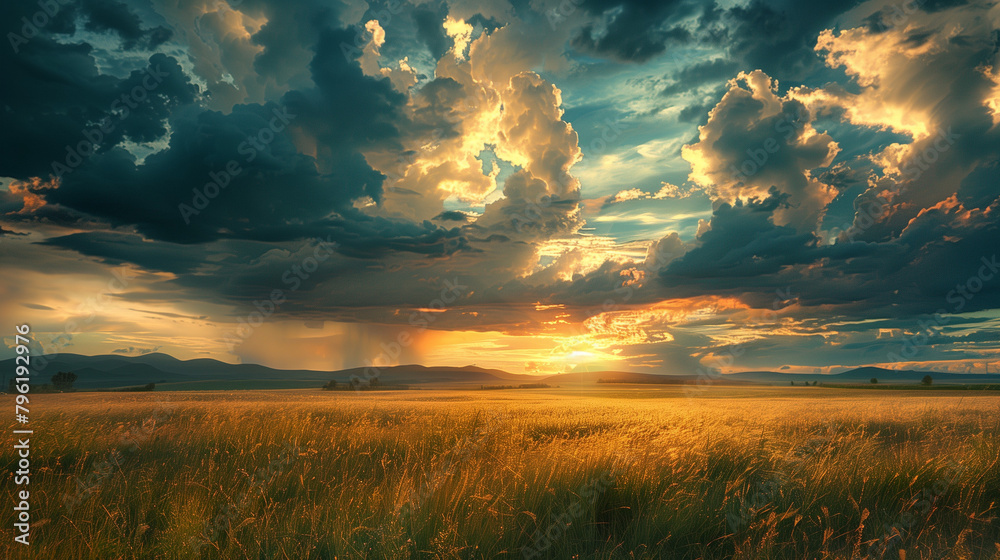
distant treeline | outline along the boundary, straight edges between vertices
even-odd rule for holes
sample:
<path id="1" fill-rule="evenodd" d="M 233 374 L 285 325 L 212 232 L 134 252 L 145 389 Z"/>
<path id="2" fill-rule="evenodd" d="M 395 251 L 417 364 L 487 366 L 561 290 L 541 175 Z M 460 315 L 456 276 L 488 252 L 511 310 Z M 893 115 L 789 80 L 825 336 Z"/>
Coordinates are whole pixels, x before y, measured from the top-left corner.
<path id="1" fill-rule="evenodd" d="M 149 383 L 144 385 L 138 386 L 133 386 L 116 388 L 106 389 L 98 389 L 99 392 L 146 392 L 155 390 L 155 383 Z"/>
<path id="2" fill-rule="evenodd" d="M 544 383 L 525 383 L 527 384 L 511 385 L 481 385 L 480 390 L 491 390 L 514 389 L 525 389 L 548 388 L 552 387 L 548 384 Z"/>
<path id="3" fill-rule="evenodd" d="M 83 389 L 82 392 L 92 391 L 95 392 L 147 392 L 155 390 L 155 383 L 149 383 L 141 386 L 133 386 L 114 388 L 103 388 Z M 44 384 L 34 385 L 30 385 L 29 392 L 37 394 L 50 393 L 81 392 L 81 389 L 65 388 L 60 388 L 51 384 Z M 8 387 L 8 392 L 14 393 L 15 391 L 12 387 Z"/>
<path id="4" fill-rule="evenodd" d="M 42 393 L 54 393 L 67 392 L 66 390 L 57 388 L 54 385 L 46 383 L 47 384 L 29 384 L 28 392 L 37 394 Z M 12 378 L 9 383 L 7 389 L 7 393 L 14 394 L 18 392 L 16 388 L 17 386 Z M 74 391 L 72 388 L 68 391 Z"/>
<path id="5" fill-rule="evenodd" d="M 888 390 L 969 390 L 1000 391 L 1000 384 L 949 384 L 929 385 L 917 384 L 913 383 L 909 384 L 885 384 L 881 383 L 875 384 L 864 383 L 850 384 L 841 383 L 837 384 L 824 383 L 823 387 L 834 388 L 863 389 Z"/>
<path id="6" fill-rule="evenodd" d="M 47 393 L 66 392 L 73 391 L 73 384 L 77 378 L 76 373 L 59 371 L 51 377 L 51 384 L 30 384 L 30 382 L 21 383 L 17 383 L 15 378 L 10 379 L 8 385 L 7 392 L 11 393 L 28 391 L 36 393 Z"/>

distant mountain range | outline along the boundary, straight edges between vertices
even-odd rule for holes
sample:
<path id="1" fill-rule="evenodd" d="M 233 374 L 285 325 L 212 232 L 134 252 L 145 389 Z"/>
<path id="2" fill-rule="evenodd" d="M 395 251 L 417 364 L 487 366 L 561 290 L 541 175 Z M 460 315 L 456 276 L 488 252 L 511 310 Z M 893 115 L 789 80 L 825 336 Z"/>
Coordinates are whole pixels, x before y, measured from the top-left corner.
<path id="1" fill-rule="evenodd" d="M 355 368 L 335 371 L 281 370 L 254 364 L 230 364 L 212 359 L 180 360 L 161 352 L 132 357 L 117 355 L 88 356 L 66 353 L 51 358 L 43 371 L 33 374 L 35 384 L 47 383 L 57 371 L 73 371 L 78 377 L 74 387 L 81 389 L 101 389 L 143 385 L 154 382 L 159 389 L 169 390 L 260 389 L 284 389 L 318 387 L 332 379 L 347 383 L 354 375 L 366 380 L 366 368 Z M 415 364 L 379 368 L 378 377 L 383 384 L 454 386 L 502 385 L 542 382 L 552 385 L 599 383 L 682 384 L 696 382 L 695 375 L 664 375 L 619 371 L 580 371 L 543 377 L 511 373 L 501 370 L 476 367 L 429 367 Z M 763 384 L 786 385 L 817 381 L 824 383 L 867 383 L 873 376 L 881 383 L 918 383 L 926 375 L 932 375 L 935 384 L 1000 383 L 1000 374 L 959 374 L 906 370 L 892 370 L 875 367 L 861 367 L 836 374 L 799 374 L 765 371 L 725 374 L 713 382 L 731 384 Z M 15 369 L 14 358 L 0 362 L 0 368 L 10 380 Z"/>
<path id="2" fill-rule="evenodd" d="M 927 374 L 932 377 L 935 384 L 1000 383 L 1000 374 L 951 373 L 911 370 L 896 370 L 870 366 L 865 366 L 834 374 L 802 374 L 762 371 L 728 374 L 723 377 L 750 381 L 758 383 L 785 384 L 802 381 L 826 383 L 866 383 L 875 378 L 881 383 L 893 383 L 898 384 L 919 383 Z"/>
<path id="3" fill-rule="evenodd" d="M 834 374 L 809 374 L 763 371 L 741 372 L 709 378 L 711 382 L 730 384 L 758 384 L 781 385 L 812 383 L 848 384 L 867 383 L 873 378 L 884 384 L 911 384 L 920 383 L 924 376 L 931 375 L 935 384 L 963 384 L 1000 383 L 1000 374 L 957 374 L 911 370 L 895 370 L 869 366 L 865 366 Z M 667 375 L 614 371 L 596 371 L 594 372 L 576 372 L 561 374 L 545 378 L 546 383 L 599 383 L 681 384 L 703 382 L 694 375 Z"/>
<path id="4" fill-rule="evenodd" d="M 230 364 L 213 359 L 180 360 L 164 353 L 153 353 L 133 357 L 118 355 L 87 356 L 69 353 L 63 353 L 48 359 L 45 369 L 33 374 L 33 384 L 48 383 L 53 375 L 59 371 L 71 371 L 77 375 L 76 389 L 95 389 L 144 385 L 153 382 L 161 389 L 189 390 L 291 388 L 319 387 L 333 379 L 347 383 L 354 375 L 366 380 L 366 368 L 355 368 L 337 371 L 281 370 L 254 364 Z M 461 384 L 484 385 L 538 382 L 537 376 L 513 374 L 500 370 L 475 367 L 429 367 L 414 365 L 379 368 L 378 377 L 383 384 Z M 15 369 L 14 358 L 0 362 L 1 371 L 10 373 L 7 378 L 11 378 Z"/>
<path id="5" fill-rule="evenodd" d="M 183 389 L 196 389 L 200 385 L 213 388 L 218 386 L 247 384 L 249 388 L 258 388 L 274 385 L 268 381 L 281 381 L 276 385 L 289 388 L 300 387 L 318 387 L 330 379 L 330 373 L 305 370 L 284 371 L 253 364 L 229 364 L 212 359 L 180 360 L 164 353 L 153 353 L 133 357 L 118 355 L 87 356 L 69 353 L 62 353 L 49 358 L 44 370 L 34 373 L 32 383 L 44 384 L 58 371 L 70 371 L 78 375 L 74 387 L 81 389 L 91 389 L 142 385 L 153 382 L 166 388 L 172 385 L 179 385 Z M 2 370 L 10 379 L 14 371 L 14 359 L 2 361 Z"/>

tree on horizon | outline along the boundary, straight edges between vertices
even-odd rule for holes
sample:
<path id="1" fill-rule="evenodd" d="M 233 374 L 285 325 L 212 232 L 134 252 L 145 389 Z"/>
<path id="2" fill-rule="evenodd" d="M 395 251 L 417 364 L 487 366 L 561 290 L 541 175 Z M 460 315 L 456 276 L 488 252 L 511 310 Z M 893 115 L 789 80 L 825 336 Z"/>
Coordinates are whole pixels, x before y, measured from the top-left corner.
<path id="1" fill-rule="evenodd" d="M 53 385 L 57 390 L 64 391 L 73 390 L 73 384 L 78 378 L 76 374 L 72 372 L 64 372 L 60 371 L 53 375 L 51 379 Z"/>

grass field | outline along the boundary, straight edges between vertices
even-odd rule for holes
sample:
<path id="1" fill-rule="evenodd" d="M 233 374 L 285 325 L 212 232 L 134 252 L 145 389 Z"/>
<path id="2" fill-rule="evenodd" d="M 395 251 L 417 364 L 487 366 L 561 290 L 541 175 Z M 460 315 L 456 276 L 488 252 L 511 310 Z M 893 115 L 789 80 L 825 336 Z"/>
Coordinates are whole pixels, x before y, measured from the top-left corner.
<path id="1" fill-rule="evenodd" d="M 957 391 L 864 391 L 844 389 L 712 387 L 689 398 L 680 387 L 602 386 L 595 389 L 560 388 L 513 391 L 324 392 L 317 390 L 215 392 L 93 393 L 37 395 L 32 401 L 32 545 L 12 543 L 13 511 L 5 506 L 0 558 L 96 559 L 561 558 L 1000 558 L 1000 398 Z M 8 504 L 13 504 L 13 446 L 2 449 Z"/>

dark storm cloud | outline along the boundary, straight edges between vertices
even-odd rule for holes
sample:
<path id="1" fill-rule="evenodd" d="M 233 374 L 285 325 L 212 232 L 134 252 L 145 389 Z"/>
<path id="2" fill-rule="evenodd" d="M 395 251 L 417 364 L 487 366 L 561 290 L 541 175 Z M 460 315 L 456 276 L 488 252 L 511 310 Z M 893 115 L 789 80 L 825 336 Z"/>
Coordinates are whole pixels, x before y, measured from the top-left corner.
<path id="1" fill-rule="evenodd" d="M 0 54 L 11 84 L 0 93 L 4 128 L 1 175 L 47 178 L 51 163 L 103 117 L 114 116 L 117 126 L 103 137 L 96 152 L 63 176 L 57 189 L 31 191 L 46 203 L 32 212 L 19 213 L 29 200 L 4 191 L 0 203 L 8 227 L 74 225 L 37 245 L 0 226 L 5 245 L 41 252 L 30 264 L 36 270 L 68 275 L 87 265 L 130 263 L 159 275 L 147 285 L 119 297 L 135 301 L 247 303 L 283 286 L 283 274 L 311 254 L 319 239 L 337 243 L 334 254 L 278 312 L 279 316 L 307 320 L 399 322 L 439 296 L 445 281 L 458 281 L 467 289 L 434 326 L 522 334 L 557 320 L 578 321 L 599 314 L 609 300 L 624 311 L 684 297 L 733 296 L 757 308 L 770 309 L 778 288 L 796 295 L 788 313 L 808 336 L 773 337 L 754 344 L 754 352 L 769 359 L 789 349 L 830 349 L 822 334 L 843 335 L 844 349 L 873 328 L 913 330 L 911 318 L 938 311 L 961 313 L 1000 307 L 1000 278 L 984 280 L 1000 238 L 996 217 L 997 146 L 983 98 L 992 85 L 980 70 L 955 79 L 942 68 L 980 68 L 992 59 L 991 45 L 957 34 L 951 44 L 970 53 L 929 67 L 926 80 L 955 90 L 949 101 L 934 105 L 963 134 L 947 165 L 972 171 L 963 180 L 919 190 L 938 197 L 901 214 L 889 235 L 877 229 L 830 245 L 817 229 L 775 224 L 802 204 L 784 184 L 765 198 L 716 203 L 710 224 L 686 217 L 696 239 L 655 233 L 672 252 L 632 292 L 622 286 L 640 264 L 615 256 L 592 268 L 588 246 L 572 246 L 549 267 L 538 264 L 539 240 L 578 241 L 581 193 L 569 170 L 577 158 L 577 123 L 590 108 L 575 101 L 591 92 L 553 79 L 565 96 L 556 101 L 551 83 L 519 72 L 548 64 L 551 44 L 538 49 L 545 57 L 508 57 L 502 39 L 535 46 L 531 25 L 472 16 L 473 35 L 502 26 L 490 56 L 469 72 L 502 75 L 504 110 L 522 105 L 522 122 L 501 123 L 507 136 L 531 128 L 520 146 L 532 164 L 501 176 L 505 197 L 492 200 L 482 215 L 432 207 L 417 220 L 377 216 L 392 157 L 411 162 L 473 127 L 477 83 L 457 68 L 401 88 L 356 61 L 357 29 L 344 29 L 337 2 L 246 0 L 237 6 L 265 25 L 218 49 L 239 49 L 244 63 L 227 68 L 226 55 L 217 58 L 236 84 L 257 84 L 219 105 L 221 79 L 189 76 L 183 34 L 145 23 L 117 0 L 90 0 L 79 5 L 79 22 L 62 13 L 16 54 Z M 568 39 L 593 76 L 662 61 L 674 45 L 712 50 L 710 59 L 693 60 L 665 77 L 661 68 L 648 96 L 684 96 L 681 121 L 704 120 L 728 88 L 712 89 L 742 70 L 764 69 L 786 88 L 844 74 L 827 68 L 814 49 L 819 31 L 831 27 L 852 2 L 813 5 L 759 0 L 729 8 L 681 1 L 583 0 L 573 18 L 579 28 L 557 32 L 559 56 Z M 448 11 L 443 4 L 424 4 L 393 13 L 379 63 L 388 68 L 410 53 L 415 67 L 428 72 L 427 57 L 446 58 L 451 42 L 440 25 Z M 801 101 L 785 99 L 779 115 L 763 116 L 763 102 L 749 95 L 719 108 L 721 136 L 705 147 L 738 163 L 773 136 L 775 119 L 799 112 Z M 623 355 L 693 371 L 713 341 L 678 329 L 672 342 L 628 346 Z M 812 171 L 829 146 L 825 143 L 800 152 L 784 142 L 757 177 L 764 193 L 781 170 Z M 113 102 L 142 84 L 146 67 L 166 69 L 168 77 L 126 117 L 116 113 Z M 409 205 L 428 201 L 444 176 L 393 189 Z M 952 322 L 942 338 L 950 348 L 990 343 L 989 339 L 957 332 L 958 326 L 977 327 L 971 319 Z M 845 139 L 852 165 L 890 141 Z M 62 42 L 75 27 L 103 34 L 102 45 Z M 105 39 L 131 51 L 113 62 L 114 74 L 107 74 Z M 867 169 L 835 182 L 857 191 L 869 183 Z M 544 14 L 532 14 L 528 2 L 516 2 L 513 20 L 534 17 L 547 28 Z M 726 312 L 702 319 L 698 326 L 736 326 Z M 349 16 L 364 23 L 386 8 L 371 4 Z M 8 29 L 26 14 L 7 5 L 0 13 Z M 138 161 L 131 143 L 153 145 L 157 151 Z M 917 30 L 907 40 L 912 45 L 930 42 L 929 32 Z M 833 183 L 838 173 L 834 169 L 812 176 Z M 930 208 L 938 201 L 957 189 L 954 201 Z M 565 306 L 540 313 L 534 303 Z M 210 83 L 216 95 L 198 89 L 194 83 Z M 612 106 L 632 104 L 625 92 Z M 172 56 L 143 52 L 160 46 Z M 859 86 L 843 80 L 843 93 Z"/>
<path id="2" fill-rule="evenodd" d="M 441 257 L 469 249 L 468 241 L 457 228 L 444 229 L 428 221 L 419 223 L 403 222 L 358 214 L 349 220 L 334 220 L 324 225 L 322 232 L 333 231 L 332 239 L 339 244 L 338 251 L 344 255 L 362 259 L 377 259 L 396 252 L 403 252 L 432 257 Z"/>
<path id="3" fill-rule="evenodd" d="M 358 157 L 344 157 L 331 175 L 320 175 L 311 158 L 296 152 L 285 130 L 271 133 L 273 123 L 283 127 L 289 115 L 276 105 L 237 106 L 229 115 L 192 108 L 175 114 L 171 121 L 172 132 L 168 148 L 147 158 L 140 166 L 129 153 L 119 148 L 92 157 L 85 165 L 65 178 L 61 187 L 49 196 L 49 200 L 108 220 L 113 226 L 134 225 L 149 238 L 178 242 L 208 241 L 224 236 L 241 237 L 252 231 L 321 219 L 367 188 L 377 189 L 381 178 Z M 191 213 L 183 211 L 181 205 L 196 209 Z"/>
<path id="4" fill-rule="evenodd" d="M 446 211 L 437 215 L 434 219 L 442 221 L 452 221 L 465 222 L 470 218 L 464 213 L 456 211 Z"/>
<path id="5" fill-rule="evenodd" d="M 672 24 L 679 18 L 689 14 L 692 8 L 683 1 L 629 0 L 624 2 L 616 0 L 585 0 L 581 6 L 599 21 L 583 25 L 572 41 L 572 45 L 580 50 L 628 62 L 643 62 L 663 53 L 671 42 L 683 43 L 692 39 L 689 30 Z"/>
<path id="6" fill-rule="evenodd" d="M 274 79 L 275 83 L 292 87 L 308 87 L 309 71 L 302 65 L 312 60 L 315 47 L 323 33 L 339 27 L 338 13 L 334 6 L 317 0 L 299 0 L 288 3 L 278 1 L 264 0 L 247 4 L 249 9 L 258 5 L 267 16 L 267 22 L 252 38 L 252 42 L 264 48 L 254 59 L 254 69 L 259 76 Z M 347 45 L 355 46 L 354 33 L 350 33 Z"/>
<path id="7" fill-rule="evenodd" d="M 665 293 L 680 297 L 709 293 L 737 295 L 752 305 L 767 308 L 776 288 L 789 287 L 803 309 L 835 304 L 835 313 L 846 313 L 856 317 L 912 316 L 940 311 L 951 313 L 991 309 L 1000 305 L 1000 273 L 994 270 L 1000 233 L 1000 226 L 991 214 L 997 209 L 967 217 L 962 209 L 948 206 L 923 212 L 897 239 L 880 243 L 859 241 L 822 245 L 812 233 L 798 233 L 792 228 L 774 225 L 770 214 L 783 203 L 773 195 L 766 200 L 734 205 L 721 204 L 713 214 L 712 229 L 701 236 L 696 246 L 661 273 Z"/>
<path id="8" fill-rule="evenodd" d="M 136 264 L 148 270 L 171 272 L 180 274 L 191 273 L 202 264 L 207 253 L 204 249 L 161 242 L 147 244 L 140 236 L 132 234 L 120 234 L 109 232 L 87 232 L 47 239 L 40 244 L 68 249 L 87 255 L 96 257 L 109 264 L 117 265 L 127 262 Z"/>
<path id="9" fill-rule="evenodd" d="M 113 130 L 97 143 L 98 150 L 106 149 L 124 139 L 140 142 L 149 141 L 165 134 L 164 121 L 175 107 L 192 102 L 196 93 L 174 58 L 159 54 L 151 56 L 146 65 L 122 79 L 100 74 L 90 53 L 92 49 L 87 43 L 60 44 L 43 37 L 35 37 L 16 54 L 8 49 L 0 49 L 0 57 L 10 81 L 19 85 L 0 90 L 4 134 L 0 142 L 0 150 L 4 155 L 2 171 L 5 175 L 24 178 L 31 176 L 48 177 L 52 172 L 52 161 L 65 161 L 68 148 L 88 139 L 85 134 L 106 120 L 114 125 Z M 143 101 L 137 104 L 131 96 L 132 89 L 140 85 L 151 71 L 159 80 L 152 89 L 143 89 Z"/>
<path id="10" fill-rule="evenodd" d="M 708 120 L 711 109 L 717 105 L 725 93 L 728 89 L 724 84 L 711 92 L 698 103 L 686 106 L 678 114 L 678 121 L 688 123 L 692 123 L 702 127 Z M 698 138 L 694 138 L 690 143 L 696 142 Z"/>
<path id="11" fill-rule="evenodd" d="M 0 226 L 0 237 L 7 236 L 25 236 L 29 235 L 28 233 L 9 230 Z"/>
<path id="12" fill-rule="evenodd" d="M 823 63 L 813 50 L 819 32 L 830 27 L 837 16 L 857 4 L 857 0 L 839 0 L 817 3 L 804 3 L 791 0 L 752 0 L 749 4 L 731 7 L 721 20 L 721 29 L 716 30 L 715 38 L 745 70 L 761 69 L 770 75 L 789 81 L 801 81 L 818 71 L 825 70 Z"/>
<path id="13" fill-rule="evenodd" d="M 85 214 L 117 227 L 131 226 L 147 239 L 178 243 L 202 243 L 222 238 L 276 241 L 333 236 L 345 253 L 376 257 L 395 250 L 441 256 L 467 246 L 454 230 L 443 230 L 429 223 L 409 224 L 368 217 L 353 209 L 352 201 L 365 196 L 380 201 L 383 175 L 370 167 L 358 150 L 374 148 L 399 148 L 400 126 L 407 126 L 401 111 L 407 98 L 394 90 L 387 79 L 368 78 L 340 47 L 354 44 L 354 30 L 322 27 L 336 15 L 318 4 L 301 3 L 296 11 L 259 6 L 277 12 L 253 39 L 265 48 L 255 61 L 259 73 L 280 76 L 288 59 L 307 49 L 311 54 L 308 66 L 311 87 L 288 91 L 280 103 L 236 105 L 228 115 L 197 106 L 197 91 L 174 59 L 158 53 L 150 58 L 148 66 L 168 76 L 124 117 L 116 113 L 116 100 L 142 83 L 144 71 L 138 70 L 122 80 L 98 73 L 88 44 L 63 45 L 39 36 L 10 59 L 12 75 L 23 87 L 4 88 L 5 158 L 2 173 L 14 177 L 48 176 L 52 161 L 62 161 L 67 146 L 77 146 L 93 123 L 112 117 L 117 125 L 98 144 L 98 151 L 62 177 L 60 188 L 45 193 L 48 203 L 32 218 L 69 223 Z M 71 248 L 87 255 L 181 273 L 190 271 L 196 262 L 177 261 L 159 249 L 144 257 L 142 247 L 93 234 L 52 239 L 50 244 Z M 139 162 L 119 145 L 126 140 L 141 143 L 164 138 L 170 129 L 168 147 Z M 120 19 L 94 19 L 134 40 L 140 28 L 126 12 Z M 457 84 L 447 79 L 431 82 L 422 96 L 446 103 Z M 292 128 L 316 140 L 317 156 L 301 154 L 292 141 Z M 428 102 L 411 130 L 430 127 L 443 118 Z"/>
<path id="14" fill-rule="evenodd" d="M 44 10 L 45 18 L 36 15 L 41 5 L 37 2 L 8 2 L 0 11 L 0 21 L 8 24 L 3 28 L 16 36 L 6 35 L 16 53 L 28 42 L 35 40 L 34 35 L 21 18 L 25 18 L 46 34 L 70 35 L 77 31 L 77 23 L 81 22 L 87 31 L 112 34 L 120 38 L 122 49 L 154 49 L 171 39 L 172 31 L 162 26 L 144 27 L 140 18 L 127 4 L 116 0 L 80 0 L 72 2 L 53 2 L 55 13 L 49 13 L 52 9 Z"/>
<path id="15" fill-rule="evenodd" d="M 283 99 L 291 111 L 297 115 L 296 125 L 306 129 L 327 147 L 340 152 L 347 151 L 351 147 L 371 147 L 381 144 L 392 144 L 399 135 L 398 127 L 403 118 L 401 108 L 406 102 L 405 96 L 393 89 L 388 79 L 376 79 L 365 76 L 357 64 L 347 60 L 340 47 L 344 43 L 349 44 L 354 38 L 354 32 L 344 29 L 324 31 L 319 38 L 310 67 L 314 88 L 307 90 L 295 90 L 286 94 Z"/>
<path id="16" fill-rule="evenodd" d="M 813 49 L 818 32 L 833 26 L 836 17 L 858 4 L 857 0 L 840 0 L 822 3 L 803 3 L 790 0 L 752 0 L 749 4 L 723 8 L 713 2 L 707 5 L 675 0 L 664 2 L 641 0 L 587 0 L 581 5 L 591 17 L 574 35 L 572 46 L 586 53 L 622 61 L 642 62 L 666 53 L 670 45 L 708 45 L 722 48 L 728 57 L 712 62 L 700 61 L 672 76 L 681 88 L 681 77 L 693 77 L 709 72 L 713 77 L 695 78 L 705 80 L 732 76 L 718 76 L 724 67 L 734 66 L 739 70 L 761 69 L 770 74 L 792 81 L 802 80 L 818 72 L 825 77 L 832 76 Z"/>
<path id="17" fill-rule="evenodd" d="M 712 229 L 701 236 L 699 246 L 672 262 L 663 276 L 670 286 L 700 280 L 710 285 L 718 283 L 720 287 L 735 282 L 741 278 L 773 275 L 789 265 L 810 263 L 822 256 L 819 240 L 812 232 L 800 233 L 793 227 L 773 225 L 772 215 L 775 209 L 788 207 L 788 196 L 774 192 L 765 200 L 736 201 L 735 206 L 724 202 L 713 212 Z"/>
<path id="18" fill-rule="evenodd" d="M 977 167 L 963 180 L 958 189 L 957 194 L 958 200 L 965 206 L 971 208 L 985 208 L 997 198 L 997 185 L 1000 185 L 1000 161 L 985 162 Z"/>
<path id="19" fill-rule="evenodd" d="M 690 66 L 684 68 L 668 77 L 674 82 L 663 89 L 660 94 L 667 96 L 675 95 L 687 92 L 697 88 L 704 84 L 712 82 L 724 82 L 733 77 L 738 71 L 738 66 L 734 61 L 718 58 Z"/>
<path id="20" fill-rule="evenodd" d="M 505 25 L 503 22 L 493 18 L 488 18 L 479 13 L 477 13 L 467 19 L 467 23 L 491 33 Z"/>
<path id="21" fill-rule="evenodd" d="M 413 15 L 418 37 L 426 46 L 435 60 L 444 55 L 450 49 L 450 42 L 444 31 L 442 24 L 447 14 L 444 5 L 435 10 L 425 7 L 421 7 L 414 10 Z"/>
<path id="22" fill-rule="evenodd" d="M 140 18 L 125 3 L 114 0 L 83 0 L 79 5 L 82 16 L 86 18 L 86 28 L 91 31 L 102 32 L 114 32 L 121 38 L 123 48 L 132 49 L 139 47 L 150 49 L 158 46 L 171 38 L 172 32 L 161 26 L 150 29 L 143 28 Z"/>

